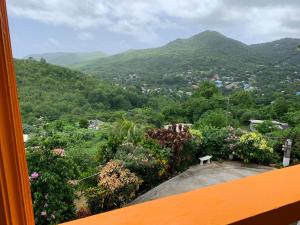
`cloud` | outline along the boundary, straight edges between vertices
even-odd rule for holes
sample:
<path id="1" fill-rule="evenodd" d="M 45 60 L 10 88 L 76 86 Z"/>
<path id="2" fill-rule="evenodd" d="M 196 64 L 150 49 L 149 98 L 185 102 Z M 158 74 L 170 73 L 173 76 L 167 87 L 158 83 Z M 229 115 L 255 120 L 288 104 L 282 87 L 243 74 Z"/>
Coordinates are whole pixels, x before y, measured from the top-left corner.
<path id="1" fill-rule="evenodd" d="M 77 34 L 77 38 L 80 40 L 87 41 L 93 40 L 95 37 L 93 33 L 87 32 L 81 32 Z"/>
<path id="2" fill-rule="evenodd" d="M 46 40 L 46 45 L 50 47 L 58 47 L 59 45 L 59 41 L 54 38 L 50 38 Z"/>
<path id="3" fill-rule="evenodd" d="M 294 0 L 200 0 L 121 0 L 53 0 L 8 0 L 9 15 L 27 18 L 49 24 L 67 26 L 80 31 L 78 38 L 83 39 L 89 39 L 93 37 L 88 33 L 94 29 L 106 29 L 118 33 L 130 35 L 142 41 L 149 42 L 156 41 L 159 37 L 158 33 L 160 29 L 175 29 L 181 26 L 180 24 L 198 25 L 210 29 L 236 29 L 236 31 L 242 31 L 249 35 L 270 38 L 275 38 L 285 36 L 300 36 L 300 31 L 299 27 L 300 21 L 300 0 Z"/>

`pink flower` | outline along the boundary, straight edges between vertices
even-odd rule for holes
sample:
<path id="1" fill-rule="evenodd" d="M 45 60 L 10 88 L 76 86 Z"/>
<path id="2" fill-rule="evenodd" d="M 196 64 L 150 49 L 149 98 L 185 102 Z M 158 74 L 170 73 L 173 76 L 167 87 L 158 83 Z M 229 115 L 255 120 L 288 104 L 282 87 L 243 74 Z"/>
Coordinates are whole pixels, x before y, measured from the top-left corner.
<path id="1" fill-rule="evenodd" d="M 59 149 L 53 149 L 52 153 L 53 151 L 53 154 L 60 156 L 63 156 L 61 157 L 65 156 L 65 150 L 61 148 L 57 148 Z"/>
<path id="2" fill-rule="evenodd" d="M 33 172 L 30 177 L 31 180 L 37 179 L 39 176 L 40 175 L 36 172 Z"/>
<path id="3" fill-rule="evenodd" d="M 47 214 L 47 212 L 46 211 L 42 211 L 41 214 L 41 216 L 46 216 Z"/>

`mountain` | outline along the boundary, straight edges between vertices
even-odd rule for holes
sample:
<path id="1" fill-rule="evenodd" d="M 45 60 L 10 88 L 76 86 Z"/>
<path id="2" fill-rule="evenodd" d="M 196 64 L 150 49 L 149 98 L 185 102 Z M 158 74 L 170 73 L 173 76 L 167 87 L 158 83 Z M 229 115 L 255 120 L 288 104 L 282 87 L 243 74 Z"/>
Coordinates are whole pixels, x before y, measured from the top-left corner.
<path id="1" fill-rule="evenodd" d="M 251 47 L 256 53 L 261 55 L 263 56 L 265 61 L 274 64 L 283 62 L 294 64 L 299 64 L 300 62 L 300 56 L 298 46 L 300 43 L 300 39 L 284 38 L 282 39 L 266 43 L 258 44 L 251 45 Z"/>
<path id="2" fill-rule="evenodd" d="M 300 52 L 296 50 L 300 40 L 298 39 L 284 39 L 277 41 L 268 43 L 253 45 L 248 45 L 227 37 L 215 31 L 205 31 L 187 39 L 178 39 L 169 43 L 164 46 L 156 48 L 130 51 L 97 60 L 93 60 L 85 63 L 85 65 L 75 67 L 82 71 L 94 74 L 99 77 L 124 85 L 128 84 L 141 85 L 141 84 L 154 87 L 161 87 L 165 86 L 174 88 L 185 87 L 191 87 L 192 84 L 196 84 L 205 79 L 210 79 L 214 77 L 218 77 L 226 83 L 229 89 L 231 84 L 235 86 L 243 86 L 241 82 L 248 83 L 253 83 L 250 85 L 271 85 L 267 82 L 259 84 L 260 78 L 269 73 L 276 74 L 277 78 L 276 81 L 281 82 L 291 73 L 298 72 L 300 75 Z"/>
<path id="3" fill-rule="evenodd" d="M 226 37 L 216 32 L 211 31 L 207 31 L 186 39 L 178 39 L 162 47 L 142 50 L 137 50 L 115 55 L 99 60 L 94 60 L 82 67 L 79 67 L 82 71 L 95 73 L 100 76 L 111 78 L 111 76 L 123 76 L 130 73 L 136 73 L 143 76 L 151 75 L 154 78 L 160 78 L 167 73 L 174 73 L 183 72 L 193 67 L 195 69 L 208 69 L 214 64 L 227 64 L 232 66 L 240 62 L 250 60 L 252 57 L 247 46 L 242 43 Z"/>
<path id="4" fill-rule="evenodd" d="M 39 60 L 42 58 L 46 60 L 47 62 L 55 65 L 71 67 L 76 64 L 83 64 L 88 61 L 100 59 L 109 56 L 105 53 L 101 52 L 58 52 L 56 53 L 55 53 L 33 54 L 25 57 L 27 59 L 31 57 L 37 60 Z"/>
<path id="5" fill-rule="evenodd" d="M 80 72 L 54 65 L 49 64 L 45 62 L 40 62 L 33 59 L 26 60 L 15 60 L 15 66 L 20 104 L 23 122 L 27 124 L 33 124 L 36 119 L 40 117 L 45 117 L 49 120 L 54 120 L 62 117 L 65 118 L 89 118 L 93 119 L 97 116 L 105 114 L 112 115 L 113 112 L 119 110 L 127 110 L 138 107 L 143 106 L 146 98 L 137 93 L 133 90 L 125 90 L 115 85 L 99 80 L 95 77 L 86 75 Z"/>

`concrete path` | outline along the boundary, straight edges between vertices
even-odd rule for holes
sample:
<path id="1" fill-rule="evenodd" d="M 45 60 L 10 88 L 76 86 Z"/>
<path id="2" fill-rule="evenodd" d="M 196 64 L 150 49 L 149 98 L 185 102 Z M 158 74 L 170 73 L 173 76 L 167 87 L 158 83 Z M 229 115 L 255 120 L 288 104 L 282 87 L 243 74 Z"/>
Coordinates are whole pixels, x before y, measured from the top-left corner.
<path id="1" fill-rule="evenodd" d="M 197 165 L 193 166 L 184 172 L 159 185 L 151 190 L 135 199 L 130 205 L 140 203 L 151 200 L 172 195 L 181 193 L 224 182 L 232 180 L 265 172 L 274 169 L 270 167 L 252 165 L 254 166 L 245 166 L 240 163 L 236 162 L 225 162 L 221 163 L 213 162 L 214 163 L 203 165 L 205 166 Z"/>

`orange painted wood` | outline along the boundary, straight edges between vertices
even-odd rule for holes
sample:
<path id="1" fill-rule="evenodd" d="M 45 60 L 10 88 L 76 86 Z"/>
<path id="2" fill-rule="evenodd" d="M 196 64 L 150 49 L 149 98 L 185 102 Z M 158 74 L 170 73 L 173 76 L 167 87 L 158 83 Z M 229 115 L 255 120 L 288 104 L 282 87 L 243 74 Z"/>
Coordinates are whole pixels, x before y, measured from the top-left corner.
<path id="1" fill-rule="evenodd" d="M 190 192 L 120 209 L 113 211 L 66 223 L 63 225 L 216 225 L 233 224 L 238 225 L 242 224 L 249 225 L 287 225 L 300 219 L 300 165 L 292 167 L 281 169 L 209 187 Z"/>
<path id="2" fill-rule="evenodd" d="M 13 64 L 12 52 L 11 49 L 5 0 L 0 0 L 0 225 L 34 225 L 34 221 L 29 182 L 24 146 L 23 139 L 23 135 L 17 95 L 16 80 Z"/>

